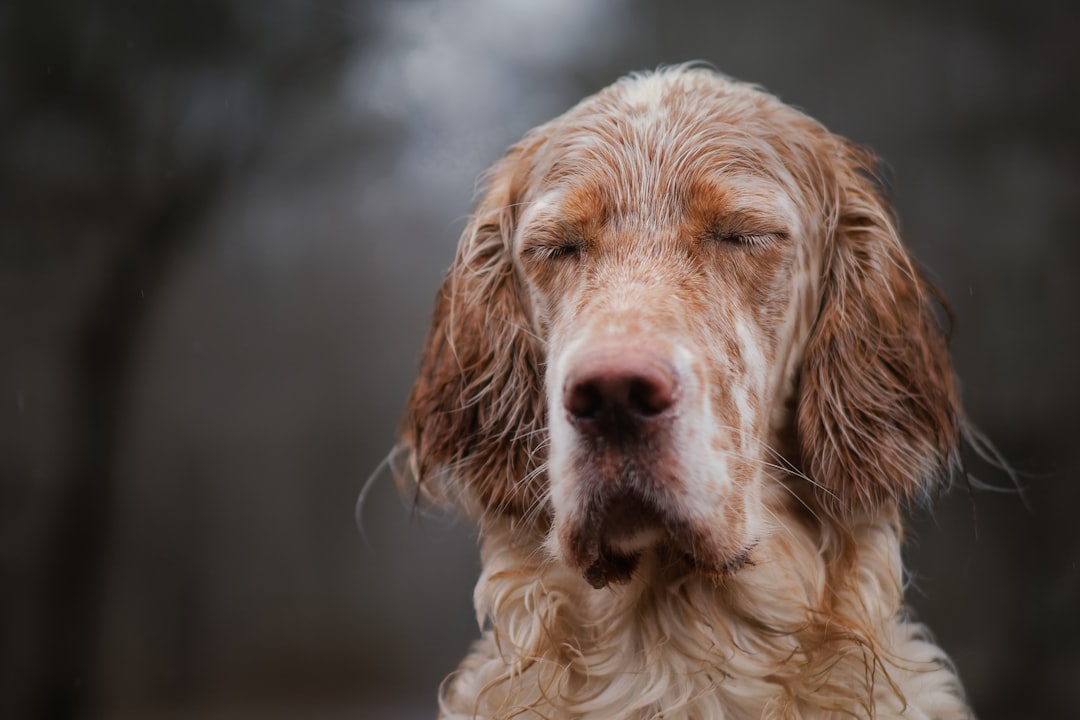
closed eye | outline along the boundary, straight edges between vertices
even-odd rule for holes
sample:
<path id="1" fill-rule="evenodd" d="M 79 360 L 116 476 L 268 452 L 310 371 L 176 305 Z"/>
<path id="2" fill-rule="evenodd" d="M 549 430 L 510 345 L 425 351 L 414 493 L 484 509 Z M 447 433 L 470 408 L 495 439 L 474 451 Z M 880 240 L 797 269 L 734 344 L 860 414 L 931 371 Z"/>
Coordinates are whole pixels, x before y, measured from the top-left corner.
<path id="1" fill-rule="evenodd" d="M 722 230 L 712 230 L 705 234 L 705 241 L 707 242 L 734 248 L 760 249 L 767 248 L 779 242 L 786 240 L 787 232 L 778 231 L 760 232 L 761 231 L 745 232 Z"/>
<path id="2" fill-rule="evenodd" d="M 584 250 L 584 242 L 578 237 L 562 238 L 546 238 L 536 238 L 526 241 L 522 248 L 522 255 L 525 260 L 548 261 L 568 260 L 578 258 Z"/>

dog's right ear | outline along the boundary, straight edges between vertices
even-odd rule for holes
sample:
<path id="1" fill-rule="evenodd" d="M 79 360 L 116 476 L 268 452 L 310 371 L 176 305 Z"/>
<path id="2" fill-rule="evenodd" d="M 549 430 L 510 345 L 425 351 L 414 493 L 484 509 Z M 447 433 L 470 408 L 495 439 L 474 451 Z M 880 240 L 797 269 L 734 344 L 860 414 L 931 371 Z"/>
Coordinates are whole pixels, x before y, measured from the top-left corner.
<path id="1" fill-rule="evenodd" d="M 520 295 L 522 291 L 512 262 L 514 227 L 527 179 L 529 161 L 538 143 L 527 140 L 515 146 L 486 174 L 486 190 L 459 242 L 456 256 L 438 292 L 431 326 L 421 358 L 418 377 L 412 389 L 399 431 L 417 493 L 437 501 L 456 500 L 467 508 L 496 513 L 524 514 L 537 506 L 543 496 L 544 478 L 540 466 L 546 426 L 541 360 Z"/>

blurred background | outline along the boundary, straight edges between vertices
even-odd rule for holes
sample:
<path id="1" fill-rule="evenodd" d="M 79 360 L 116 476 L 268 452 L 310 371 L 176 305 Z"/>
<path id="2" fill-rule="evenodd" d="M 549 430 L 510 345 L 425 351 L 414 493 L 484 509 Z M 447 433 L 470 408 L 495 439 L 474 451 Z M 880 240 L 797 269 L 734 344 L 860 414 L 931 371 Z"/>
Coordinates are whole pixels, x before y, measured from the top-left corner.
<path id="1" fill-rule="evenodd" d="M 915 520 L 907 557 L 913 572 L 909 598 L 956 662 L 981 718 L 1080 718 L 1080 483 L 1079 311 L 1080 307 L 1080 5 L 1068 2 L 698 2 L 629 0 L 385 1 L 367 0 L 6 0 L 0 9 L 0 712 L 3 718 L 434 718 L 436 689 L 477 633 L 470 594 L 479 567 L 469 526 L 409 508 L 379 465 L 390 451 L 435 292 L 470 207 L 476 176 L 519 136 L 627 71 L 696 58 L 765 87 L 887 159 L 906 237 L 955 305 L 954 353 L 970 415 L 1027 478 L 1029 508 L 1017 495 L 957 489 Z M 358 529 L 353 506 L 370 476 L 372 481 Z M 1002 474 L 980 466 L 979 479 L 1008 486 Z"/>

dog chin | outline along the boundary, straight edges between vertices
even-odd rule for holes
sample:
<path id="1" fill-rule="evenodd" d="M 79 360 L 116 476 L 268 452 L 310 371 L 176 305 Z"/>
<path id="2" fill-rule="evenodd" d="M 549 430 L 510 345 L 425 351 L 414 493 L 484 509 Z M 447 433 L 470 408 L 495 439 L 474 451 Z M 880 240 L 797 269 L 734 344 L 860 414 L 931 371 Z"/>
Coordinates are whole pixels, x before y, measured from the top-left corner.
<path id="1" fill-rule="evenodd" d="M 663 581 L 671 581 L 691 575 L 718 581 L 729 577 L 751 562 L 750 555 L 753 544 L 738 545 L 736 550 L 724 551 L 709 548 L 705 538 L 691 529 L 685 522 L 666 521 L 640 525 L 628 531 L 603 532 L 606 523 L 579 521 L 557 533 L 558 553 L 567 565 L 577 570 L 593 588 L 600 589 L 608 586 L 628 583 L 645 568 L 655 568 L 661 571 Z M 655 562 L 642 562 L 651 557 Z"/>
<path id="2" fill-rule="evenodd" d="M 664 539 L 662 532 L 658 527 L 648 527 L 630 533 L 613 535 L 602 540 L 595 546 L 595 550 L 576 560 L 575 564 L 582 570 L 584 578 L 595 588 L 599 589 L 613 583 L 618 584 L 628 582 L 639 565 L 643 555 L 659 545 Z"/>
<path id="3" fill-rule="evenodd" d="M 648 553 L 654 553 L 659 560 L 653 565 L 661 569 L 665 580 L 672 581 L 692 575 L 715 582 L 722 582 L 753 562 L 750 557 L 753 545 L 724 559 L 708 558 L 688 553 L 665 540 L 637 551 L 629 551 L 609 546 L 601 546 L 591 563 L 584 567 L 577 565 L 584 578 L 594 589 L 601 589 L 610 585 L 629 583 Z"/>

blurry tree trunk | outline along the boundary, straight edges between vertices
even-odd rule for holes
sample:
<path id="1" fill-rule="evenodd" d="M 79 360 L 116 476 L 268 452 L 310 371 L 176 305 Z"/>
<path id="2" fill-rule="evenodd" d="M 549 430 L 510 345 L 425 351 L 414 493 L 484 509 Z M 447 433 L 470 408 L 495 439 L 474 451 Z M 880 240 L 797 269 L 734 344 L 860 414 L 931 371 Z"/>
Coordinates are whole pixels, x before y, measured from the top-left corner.
<path id="1" fill-rule="evenodd" d="M 197 234 L 190 231 L 214 197 L 217 175 L 207 170 L 199 176 L 189 177 L 136 227 L 135 236 L 115 253 L 112 266 L 95 302 L 87 310 L 72 368 L 76 393 L 69 436 L 72 443 L 64 486 L 56 501 L 55 530 L 45 550 L 44 580 L 39 614 L 40 666 L 30 671 L 33 715 L 44 719 L 89 718 L 101 714 L 92 686 L 99 657 L 99 634 L 109 541 L 116 500 L 117 433 L 125 407 L 132 363 L 156 289 L 164 285 L 177 259 L 188 253 Z"/>

